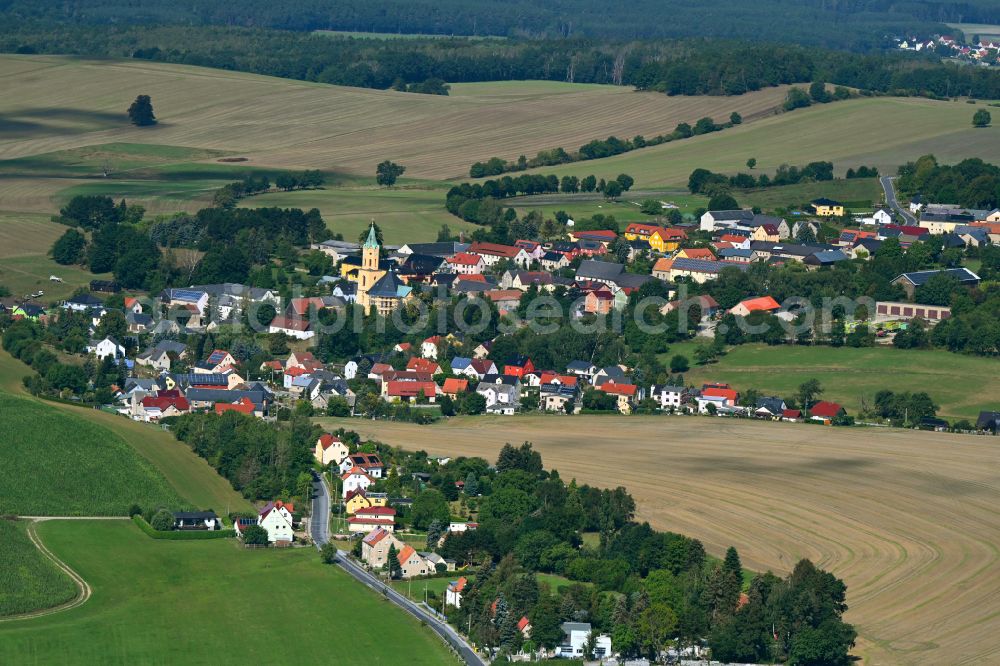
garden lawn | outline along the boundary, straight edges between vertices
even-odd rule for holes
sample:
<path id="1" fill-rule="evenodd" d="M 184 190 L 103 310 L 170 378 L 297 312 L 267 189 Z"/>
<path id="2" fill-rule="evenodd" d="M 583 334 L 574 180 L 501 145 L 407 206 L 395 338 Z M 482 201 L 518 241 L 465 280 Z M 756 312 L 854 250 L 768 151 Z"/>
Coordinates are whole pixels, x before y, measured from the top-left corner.
<path id="1" fill-rule="evenodd" d="M 24 666 L 90 664 L 391 664 L 436 665 L 455 663 L 443 642 L 417 621 L 349 577 L 337 567 L 322 564 L 314 548 L 246 551 L 230 540 L 172 542 L 149 539 L 130 521 L 51 521 L 37 527 L 43 542 L 92 586 L 94 595 L 79 608 L 36 619 L 0 624 L 0 663 Z"/>
<path id="2" fill-rule="evenodd" d="M 145 507 L 158 506 L 178 507 L 182 500 L 162 475 L 115 434 L 74 414 L 61 411 L 36 400 L 0 394 L 0 491 L 0 514 L 43 515 L 124 515 L 133 502 Z"/>
<path id="3" fill-rule="evenodd" d="M 661 359 L 667 363 L 675 353 L 687 354 L 693 366 L 685 376 L 686 383 L 698 386 L 705 382 L 720 381 L 731 383 L 737 390 L 753 389 L 783 397 L 792 397 L 800 384 L 809 379 L 818 379 L 824 389 L 821 399 L 839 402 L 853 415 L 858 415 L 863 399 L 870 405 L 878 390 L 927 392 L 939 407 L 938 415 L 948 419 L 967 419 L 974 422 L 981 410 L 995 410 L 999 406 L 996 397 L 1000 392 L 1000 362 L 996 359 L 955 354 L 947 351 L 901 350 L 886 346 L 863 348 L 816 346 L 785 346 L 743 345 L 733 348 L 716 363 L 705 366 L 694 365 L 693 345 L 674 345 Z"/>
<path id="4" fill-rule="evenodd" d="M 73 581 L 38 550 L 27 536 L 27 522 L 0 519 L 0 618 L 53 607 L 71 600 L 77 595 L 77 589 Z"/>
<path id="5" fill-rule="evenodd" d="M 839 179 L 831 181 L 815 182 L 734 192 L 739 204 L 746 207 L 759 207 L 765 210 L 772 210 L 778 208 L 803 210 L 811 201 L 823 197 L 840 201 L 849 209 L 860 211 L 872 210 L 873 204 L 882 202 L 884 194 L 877 178 Z"/>

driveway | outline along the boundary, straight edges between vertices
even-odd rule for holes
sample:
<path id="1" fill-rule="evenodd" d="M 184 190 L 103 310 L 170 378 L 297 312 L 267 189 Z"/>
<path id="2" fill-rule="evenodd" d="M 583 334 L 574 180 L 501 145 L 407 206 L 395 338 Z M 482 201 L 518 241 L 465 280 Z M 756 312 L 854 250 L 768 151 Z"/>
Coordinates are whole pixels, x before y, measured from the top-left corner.
<path id="1" fill-rule="evenodd" d="M 486 663 L 465 640 L 435 612 L 425 605 L 415 603 L 399 593 L 349 558 L 348 551 L 338 549 L 338 565 L 354 578 L 374 591 L 382 594 L 393 603 L 423 622 L 448 643 L 468 666 L 486 666 Z M 309 528 L 310 534 L 318 549 L 330 540 L 329 529 L 330 506 L 331 501 L 329 488 L 321 476 L 314 475 L 314 493 Z"/>

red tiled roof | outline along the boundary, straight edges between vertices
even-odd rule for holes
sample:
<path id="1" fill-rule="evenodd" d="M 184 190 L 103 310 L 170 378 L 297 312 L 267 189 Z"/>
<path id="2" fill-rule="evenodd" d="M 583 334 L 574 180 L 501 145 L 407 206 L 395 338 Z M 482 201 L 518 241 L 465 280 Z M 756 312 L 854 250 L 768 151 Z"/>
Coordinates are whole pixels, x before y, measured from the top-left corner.
<path id="1" fill-rule="evenodd" d="M 522 616 L 522 618 L 518 621 L 517 625 L 517 629 L 522 632 L 531 624 L 527 617 Z"/>
<path id="2" fill-rule="evenodd" d="M 702 395 L 708 397 L 720 397 L 724 398 L 735 405 L 738 398 L 738 393 L 732 388 L 710 387 L 702 390 Z"/>
<path id="3" fill-rule="evenodd" d="M 432 360 L 418 357 L 412 357 L 407 364 L 407 370 L 411 371 L 424 372 L 429 373 L 433 375 L 440 371 L 440 367 L 438 363 Z"/>
<path id="4" fill-rule="evenodd" d="M 186 398 L 182 396 L 178 397 L 170 396 L 148 396 L 143 399 L 142 403 L 143 407 L 158 407 L 161 411 L 165 411 L 168 407 L 173 406 L 180 411 L 186 411 L 190 410 L 190 405 Z"/>
<path id="5" fill-rule="evenodd" d="M 452 591 L 457 592 L 462 592 L 468 582 L 466 577 L 461 577 L 450 584 L 449 583 L 449 587 Z"/>
<path id="6" fill-rule="evenodd" d="M 394 519 L 369 518 L 365 517 L 359 517 L 355 516 L 347 520 L 348 523 L 356 524 L 377 525 L 394 525 Z"/>
<path id="7" fill-rule="evenodd" d="M 594 239 L 604 241 L 612 241 L 618 236 L 613 230 L 584 230 L 582 231 L 576 231 L 572 232 L 574 237 L 581 239 Z"/>
<path id="8" fill-rule="evenodd" d="M 393 367 L 389 364 L 383 363 L 374 363 L 371 369 L 369 374 L 381 375 L 388 371 L 392 371 Z"/>
<path id="9" fill-rule="evenodd" d="M 248 398 L 244 397 L 235 403 L 215 403 L 214 409 L 217 414 L 221 414 L 227 411 L 236 411 L 248 415 L 253 414 L 255 408 L 254 403 Z"/>
<path id="10" fill-rule="evenodd" d="M 324 450 L 330 448 L 333 444 L 341 442 L 339 438 L 329 433 L 323 433 L 319 439 L 319 443 Z"/>
<path id="11" fill-rule="evenodd" d="M 447 378 L 443 384 L 442 391 L 447 394 L 455 394 L 469 390 L 468 389 L 468 379 Z"/>
<path id="12" fill-rule="evenodd" d="M 711 261 L 716 259 L 714 255 L 708 248 L 685 248 L 683 251 L 686 258 L 695 259 Z"/>
<path id="13" fill-rule="evenodd" d="M 599 387 L 599 390 L 614 395 L 636 396 L 637 386 L 628 384 L 617 384 L 608 382 Z"/>
<path id="14" fill-rule="evenodd" d="M 362 540 L 370 546 L 374 546 L 387 536 L 389 536 L 389 532 L 381 527 L 377 527 L 362 539 Z"/>
<path id="15" fill-rule="evenodd" d="M 346 480 L 353 475 L 361 475 L 367 477 L 370 481 L 371 478 L 364 469 L 356 465 L 346 472 L 341 476 L 342 480 Z"/>
<path id="16" fill-rule="evenodd" d="M 456 265 L 464 265 L 475 266 L 483 261 L 482 257 L 479 255 L 466 252 L 460 252 L 447 259 L 448 263 Z"/>
<path id="17" fill-rule="evenodd" d="M 397 554 L 397 558 L 400 564 L 405 563 L 410 557 L 416 553 L 415 549 L 409 545 L 405 545 Z"/>
<path id="18" fill-rule="evenodd" d="M 432 381 L 388 381 L 386 391 L 388 396 L 395 397 L 434 397 L 437 392 L 437 385 Z"/>
<path id="19" fill-rule="evenodd" d="M 811 415 L 826 418 L 835 418 L 842 408 L 839 404 L 827 401 L 820 401 L 813 405 L 809 410 Z"/>
<path id="20" fill-rule="evenodd" d="M 785 418 L 796 419 L 801 417 L 801 411 L 796 409 L 785 409 L 782 413 L 782 417 Z"/>
<path id="21" fill-rule="evenodd" d="M 396 516 L 396 509 L 391 507 L 383 506 L 374 506 L 372 507 L 365 507 L 358 510 L 355 514 L 357 516 Z"/>
<path id="22" fill-rule="evenodd" d="M 473 242 L 468 251 L 470 254 L 484 254 L 512 259 L 518 254 L 521 249 L 513 246 L 481 242 Z"/>
<path id="23" fill-rule="evenodd" d="M 308 330 L 310 323 L 308 320 L 297 318 L 281 316 L 279 315 L 274 318 L 269 326 L 286 330 L 303 331 Z"/>
<path id="24" fill-rule="evenodd" d="M 764 296 L 741 301 L 740 305 L 742 305 L 750 312 L 761 310 L 766 311 L 776 310 L 780 309 L 780 305 L 772 296 Z"/>

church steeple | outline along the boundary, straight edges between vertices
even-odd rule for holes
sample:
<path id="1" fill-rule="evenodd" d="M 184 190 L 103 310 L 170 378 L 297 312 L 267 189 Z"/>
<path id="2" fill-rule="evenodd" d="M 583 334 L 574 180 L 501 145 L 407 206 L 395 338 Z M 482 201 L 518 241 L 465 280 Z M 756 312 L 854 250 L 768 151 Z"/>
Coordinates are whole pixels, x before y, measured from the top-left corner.
<path id="1" fill-rule="evenodd" d="M 362 257 L 362 269 L 377 271 L 379 268 L 379 262 L 380 248 L 376 234 L 374 221 L 372 223 L 367 238 L 363 246 Z"/>

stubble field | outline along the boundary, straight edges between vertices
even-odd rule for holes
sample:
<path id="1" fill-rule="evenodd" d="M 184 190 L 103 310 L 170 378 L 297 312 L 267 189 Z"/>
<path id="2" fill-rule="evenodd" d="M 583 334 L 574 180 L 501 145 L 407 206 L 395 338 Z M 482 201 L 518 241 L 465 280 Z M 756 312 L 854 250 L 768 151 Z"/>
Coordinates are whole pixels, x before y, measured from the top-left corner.
<path id="1" fill-rule="evenodd" d="M 504 442 L 533 441 L 547 468 L 558 469 L 562 476 L 602 486 L 624 485 L 637 499 L 639 517 L 659 527 L 698 537 L 716 556 L 734 544 L 747 567 L 786 573 L 803 556 L 843 577 L 848 586 L 849 619 L 861 634 L 855 653 L 871 664 L 985 664 L 1000 660 L 1000 578 L 996 575 L 1000 537 L 1000 450 L 992 438 L 882 429 L 831 429 L 820 426 L 737 421 L 694 417 L 530 416 L 509 418 L 459 418 L 431 427 L 353 419 L 320 419 L 325 426 L 342 425 L 391 444 L 441 455 L 478 455 L 493 461 Z"/>

